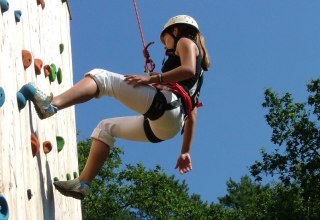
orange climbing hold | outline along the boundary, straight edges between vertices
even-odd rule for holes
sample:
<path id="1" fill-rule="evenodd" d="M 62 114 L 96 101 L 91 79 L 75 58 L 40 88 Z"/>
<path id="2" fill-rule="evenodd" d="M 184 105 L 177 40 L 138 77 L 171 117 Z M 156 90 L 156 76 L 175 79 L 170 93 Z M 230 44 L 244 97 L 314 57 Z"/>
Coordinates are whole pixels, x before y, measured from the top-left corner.
<path id="1" fill-rule="evenodd" d="M 39 153 L 40 149 L 40 144 L 38 139 L 35 133 L 31 133 L 31 145 L 33 157 L 35 156 Z"/>
<path id="2" fill-rule="evenodd" d="M 45 154 L 48 154 L 52 149 L 52 145 L 50 141 L 45 141 L 43 144 L 43 150 Z"/>
<path id="3" fill-rule="evenodd" d="M 35 59 L 34 62 L 34 66 L 36 75 L 40 75 L 41 74 L 41 70 L 43 65 L 43 63 L 41 59 Z"/>
<path id="4" fill-rule="evenodd" d="M 24 69 L 26 69 L 31 65 L 32 61 L 32 57 L 31 53 L 27 50 L 22 50 L 22 58 Z"/>

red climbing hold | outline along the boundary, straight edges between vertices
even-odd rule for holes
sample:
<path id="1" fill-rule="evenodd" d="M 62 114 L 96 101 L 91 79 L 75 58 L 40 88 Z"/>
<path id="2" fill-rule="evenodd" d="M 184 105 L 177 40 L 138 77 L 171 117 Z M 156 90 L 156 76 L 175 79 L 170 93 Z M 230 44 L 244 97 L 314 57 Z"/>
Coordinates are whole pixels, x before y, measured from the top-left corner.
<path id="1" fill-rule="evenodd" d="M 45 7 L 45 1 L 43 0 L 37 0 L 37 3 L 39 6 L 40 4 L 43 10 Z"/>
<path id="2" fill-rule="evenodd" d="M 51 70 L 51 69 L 50 65 L 45 65 L 44 67 L 44 71 L 45 77 L 46 77 L 50 76 Z"/>
<path id="3" fill-rule="evenodd" d="M 52 149 L 52 145 L 50 141 L 45 141 L 43 144 L 43 150 L 45 154 L 48 154 Z"/>
<path id="4" fill-rule="evenodd" d="M 43 65 L 43 63 L 41 59 L 35 59 L 34 62 L 34 66 L 36 75 L 40 75 L 41 74 L 41 70 Z"/>
<path id="5" fill-rule="evenodd" d="M 22 50 L 22 58 L 24 69 L 26 69 L 31 65 L 32 61 L 32 56 L 30 52 L 26 50 Z"/>
<path id="6" fill-rule="evenodd" d="M 39 141 L 35 133 L 31 133 L 31 145 L 33 157 L 35 156 L 39 153 L 40 145 Z"/>

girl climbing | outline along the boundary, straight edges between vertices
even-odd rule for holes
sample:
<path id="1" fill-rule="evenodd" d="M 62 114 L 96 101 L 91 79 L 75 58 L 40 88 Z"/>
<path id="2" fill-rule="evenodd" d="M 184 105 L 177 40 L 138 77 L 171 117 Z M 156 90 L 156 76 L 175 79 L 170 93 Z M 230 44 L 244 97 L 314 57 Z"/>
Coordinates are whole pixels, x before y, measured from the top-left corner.
<path id="1" fill-rule="evenodd" d="M 186 173 L 192 169 L 190 151 L 196 123 L 198 100 L 203 79 L 202 72 L 208 70 L 210 63 L 204 40 L 197 23 L 193 18 L 187 15 L 179 15 L 169 19 L 160 34 L 160 39 L 165 46 L 167 58 L 163 65 L 161 74 L 152 73 L 148 75 L 123 75 L 100 69 L 95 69 L 86 73 L 85 77 L 64 93 L 54 97 L 46 95 L 32 84 L 25 85 L 25 89 L 30 90 L 33 95 L 31 99 L 40 118 L 44 119 L 54 115 L 58 111 L 73 105 L 85 102 L 93 98 L 99 98 L 105 96 L 112 96 L 129 108 L 140 114 L 139 116 L 120 117 L 102 120 L 94 130 L 91 137 L 92 141 L 91 150 L 84 169 L 78 178 L 67 181 L 58 181 L 54 182 L 55 187 L 64 195 L 79 199 L 83 199 L 90 191 L 90 183 L 98 173 L 109 154 L 110 149 L 114 146 L 115 138 L 119 137 L 127 140 L 149 142 L 155 143 L 172 138 L 183 128 L 183 137 L 181 151 L 175 167 L 182 174 Z"/>

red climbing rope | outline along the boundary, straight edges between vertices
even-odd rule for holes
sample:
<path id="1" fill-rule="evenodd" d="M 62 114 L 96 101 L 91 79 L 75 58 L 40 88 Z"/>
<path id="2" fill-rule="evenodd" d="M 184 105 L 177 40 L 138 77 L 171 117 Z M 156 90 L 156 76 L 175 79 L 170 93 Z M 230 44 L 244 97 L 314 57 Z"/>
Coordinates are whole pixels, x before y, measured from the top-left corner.
<path id="1" fill-rule="evenodd" d="M 145 42 L 142 29 L 142 25 L 141 24 L 137 5 L 136 0 L 133 0 L 133 2 L 135 10 L 137 20 L 140 33 L 140 35 L 143 47 L 143 55 L 145 59 L 144 66 L 144 70 L 147 74 L 153 71 L 155 67 L 155 65 L 153 61 L 150 57 L 150 55 L 148 51 L 148 47 L 155 42 L 151 42 L 146 45 Z"/>

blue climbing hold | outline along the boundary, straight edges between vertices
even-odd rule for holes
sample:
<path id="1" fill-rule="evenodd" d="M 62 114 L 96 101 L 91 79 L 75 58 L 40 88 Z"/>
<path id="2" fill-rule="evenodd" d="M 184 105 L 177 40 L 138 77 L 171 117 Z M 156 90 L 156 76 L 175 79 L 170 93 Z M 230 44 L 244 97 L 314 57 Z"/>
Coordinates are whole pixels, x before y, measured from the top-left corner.
<path id="1" fill-rule="evenodd" d="M 26 100 L 31 100 L 34 96 L 36 92 L 36 90 L 35 86 L 30 83 L 26 84 L 18 91 L 21 93 L 22 93 Z"/>
<path id="2" fill-rule="evenodd" d="M 9 216 L 9 208 L 6 200 L 5 197 L 4 197 L 0 195 L 0 220 L 8 220 Z"/>
<path id="3" fill-rule="evenodd" d="M 14 13 L 15 17 L 15 21 L 18 22 L 20 22 L 20 19 L 22 14 L 21 10 L 15 10 Z"/>
<path id="4" fill-rule="evenodd" d="M 26 105 L 27 100 L 26 100 L 24 95 L 20 92 L 17 92 L 17 101 L 19 110 L 23 109 Z"/>
<path id="5" fill-rule="evenodd" d="M 0 89 L 0 106 L 1 108 L 4 103 L 5 101 L 5 93 L 3 88 L 1 86 Z"/>
<path id="6" fill-rule="evenodd" d="M 1 13 L 2 12 L 3 13 L 9 10 L 9 4 L 7 0 L 0 0 Z"/>

